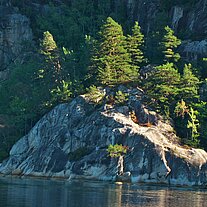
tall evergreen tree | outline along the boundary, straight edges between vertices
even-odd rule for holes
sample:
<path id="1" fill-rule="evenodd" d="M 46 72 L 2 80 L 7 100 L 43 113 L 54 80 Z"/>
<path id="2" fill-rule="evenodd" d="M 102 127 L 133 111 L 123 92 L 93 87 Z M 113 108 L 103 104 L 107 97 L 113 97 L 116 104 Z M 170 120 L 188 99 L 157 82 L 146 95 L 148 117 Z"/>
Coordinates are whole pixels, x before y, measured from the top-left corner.
<path id="1" fill-rule="evenodd" d="M 139 22 L 135 22 L 135 24 L 133 28 L 132 29 L 132 35 L 128 35 L 127 38 L 127 49 L 131 57 L 132 62 L 132 66 L 133 66 L 137 69 L 141 68 L 140 67 L 140 64 L 144 61 L 144 57 L 142 49 L 144 42 L 144 36 L 141 32 L 141 28 L 138 23 Z"/>
<path id="2" fill-rule="evenodd" d="M 174 34 L 174 31 L 168 26 L 166 26 L 165 29 L 165 34 L 162 41 L 161 45 L 163 50 L 164 57 L 164 61 L 167 62 L 177 62 L 180 58 L 180 57 L 179 53 L 176 53 L 175 50 L 181 43 L 181 40 L 177 38 Z"/>
<path id="3" fill-rule="evenodd" d="M 61 70 L 61 66 L 60 61 L 61 57 L 60 52 L 55 41 L 54 40 L 52 34 L 48 31 L 47 31 L 43 33 L 43 38 L 40 43 L 40 53 L 43 54 L 45 61 L 45 62 L 42 69 L 39 72 L 39 77 L 46 79 L 49 78 L 51 84 L 55 82 L 57 82 L 56 83 L 61 81 L 61 75 L 60 77 Z"/>
<path id="4" fill-rule="evenodd" d="M 183 71 L 183 74 L 181 78 L 180 85 L 180 97 L 185 100 L 189 102 L 191 102 L 193 99 L 198 98 L 199 94 L 198 96 L 199 82 L 200 82 L 198 78 L 192 73 L 192 65 L 190 64 L 185 64 Z"/>
<path id="5" fill-rule="evenodd" d="M 43 38 L 40 44 L 41 48 L 41 53 L 45 55 L 50 59 L 54 58 L 55 57 L 54 55 L 58 48 L 57 49 L 57 45 L 56 42 L 55 42 L 52 34 L 48 31 L 47 31 L 43 33 Z"/>
<path id="6" fill-rule="evenodd" d="M 137 78 L 137 72 L 135 68 L 131 66 L 131 59 L 129 54 L 125 48 L 126 43 L 126 39 L 123 34 L 122 27 L 110 17 L 108 17 L 105 24 L 101 28 L 100 33 L 100 39 L 99 46 L 97 54 L 93 56 L 93 68 L 98 70 L 97 78 L 99 82 L 105 85 L 113 85 L 132 81 Z"/>
<path id="7" fill-rule="evenodd" d="M 148 94 L 158 102 L 158 103 L 166 113 L 169 113 L 169 105 L 173 103 L 174 102 L 176 97 L 179 92 L 179 89 L 180 75 L 178 71 L 174 66 L 173 63 L 167 63 L 160 66 L 157 66 L 151 74 L 147 80 L 146 85 Z"/>
<path id="8" fill-rule="evenodd" d="M 66 58 L 68 51 L 67 49 L 63 47 L 63 51 L 60 50 L 57 45 L 53 38 L 52 34 L 47 31 L 43 33 L 43 38 L 40 44 L 40 53 L 43 54 L 44 60 L 43 65 L 41 70 L 39 70 L 39 79 L 41 83 L 42 87 L 44 84 L 44 88 L 42 90 L 45 95 L 44 96 L 43 103 L 46 107 L 50 107 L 60 102 L 68 101 L 70 97 L 72 94 L 72 84 L 70 81 L 70 77 L 72 73 L 72 72 L 67 70 L 66 67 L 61 67 L 64 66 L 68 66 L 66 63 L 67 59 Z"/>

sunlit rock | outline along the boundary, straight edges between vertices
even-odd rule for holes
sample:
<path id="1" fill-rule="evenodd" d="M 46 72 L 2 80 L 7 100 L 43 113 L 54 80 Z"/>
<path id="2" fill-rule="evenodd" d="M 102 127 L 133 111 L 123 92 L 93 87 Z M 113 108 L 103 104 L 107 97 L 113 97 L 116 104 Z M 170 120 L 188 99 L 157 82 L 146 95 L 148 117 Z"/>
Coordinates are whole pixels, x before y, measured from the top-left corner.
<path id="1" fill-rule="evenodd" d="M 114 106 L 110 108 L 105 108 L 104 103 L 98 107 L 87 101 L 84 96 L 79 96 L 69 103 L 59 105 L 41 119 L 26 136 L 20 139 L 13 147 L 10 153 L 10 157 L 3 162 L 0 166 L 0 173 L 4 175 L 32 176 L 70 179 L 79 178 L 85 178 L 90 179 L 138 182 L 163 183 L 177 185 L 206 185 L 207 159 L 207 154 L 204 150 L 191 148 L 185 148 L 178 144 L 173 128 L 154 113 L 153 115 L 157 122 L 150 125 L 145 125 L 133 122 L 130 115 L 131 110 L 138 111 L 140 123 L 146 122 L 146 116 L 150 116 L 152 112 L 148 109 L 142 111 L 142 107 L 144 107 L 141 102 L 140 89 L 129 89 L 121 88 L 129 93 L 129 98 L 125 106 Z M 109 158 L 107 151 L 108 144 L 122 144 L 128 147 L 127 153 L 124 157 L 124 171 L 122 175 L 118 175 L 118 158 Z M 137 108 L 137 103 L 142 106 Z"/>

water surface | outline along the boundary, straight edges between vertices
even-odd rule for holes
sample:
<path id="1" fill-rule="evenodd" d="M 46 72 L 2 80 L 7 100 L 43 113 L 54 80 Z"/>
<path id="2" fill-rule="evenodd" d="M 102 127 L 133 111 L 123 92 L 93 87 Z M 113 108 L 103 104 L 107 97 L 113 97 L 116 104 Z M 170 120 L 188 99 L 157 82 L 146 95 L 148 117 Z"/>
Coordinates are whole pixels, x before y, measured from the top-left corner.
<path id="1" fill-rule="evenodd" d="M 163 186 L 144 185 L 136 184 L 123 184 L 123 185 L 105 182 L 79 181 L 58 181 L 46 180 L 30 179 L 8 178 L 0 178 L 0 207 L 192 207 L 207 207 L 207 190 L 184 188 L 179 188 Z"/>

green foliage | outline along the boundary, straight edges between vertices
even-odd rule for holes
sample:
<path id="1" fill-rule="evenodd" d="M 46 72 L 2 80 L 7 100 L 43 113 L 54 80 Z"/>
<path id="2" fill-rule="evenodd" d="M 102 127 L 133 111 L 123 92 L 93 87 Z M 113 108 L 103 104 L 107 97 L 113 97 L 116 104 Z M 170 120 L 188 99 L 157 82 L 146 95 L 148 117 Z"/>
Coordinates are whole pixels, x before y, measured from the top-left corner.
<path id="1" fill-rule="evenodd" d="M 69 101 L 72 95 L 76 95 L 83 91 L 82 83 L 81 82 L 79 73 L 82 71 L 76 72 L 76 56 L 73 50 L 70 50 L 64 47 L 63 46 L 61 51 L 57 46 L 56 42 L 54 41 L 53 36 L 49 32 L 45 32 L 43 36 L 43 40 L 42 40 L 40 45 L 41 49 L 40 51 L 44 56 L 44 61 L 42 65 L 42 69 L 38 70 L 38 77 L 40 82 L 45 86 L 45 90 L 49 91 L 48 100 L 45 102 L 47 106 L 51 106 L 58 103 L 65 102 Z"/>
<path id="2" fill-rule="evenodd" d="M 64 5 L 57 7 L 55 5 L 51 4 L 50 3 L 48 11 L 46 14 L 37 16 L 36 19 L 36 23 L 39 30 L 39 35 L 43 32 L 47 30 L 51 32 L 57 39 L 58 43 L 62 46 L 66 46 L 68 48 L 75 48 L 75 44 L 82 39 L 83 35 L 81 26 L 83 25 L 83 18 L 81 18 L 79 11 L 71 9 L 68 6 Z M 73 20 L 74 16 L 76 20 L 76 21 Z M 70 41 L 68 40 L 74 40 L 72 41 L 68 42 Z"/>
<path id="3" fill-rule="evenodd" d="M 101 90 L 94 85 L 91 86 L 87 89 L 88 93 L 87 95 L 86 93 L 86 96 L 89 100 L 90 101 L 93 103 L 98 104 L 102 101 L 105 96 L 104 92 L 105 91 Z"/>
<path id="4" fill-rule="evenodd" d="M 88 56 L 87 67 L 87 73 L 85 78 L 86 86 L 91 86 L 89 85 L 93 84 L 97 82 L 98 71 L 96 67 L 96 54 L 98 54 L 98 41 L 90 36 L 86 36 L 85 39 L 86 47 L 89 49 L 86 52 Z"/>
<path id="5" fill-rule="evenodd" d="M 110 17 L 108 17 L 105 24 L 101 28 L 100 33 L 99 31 L 100 37 L 98 53 L 93 56 L 93 68 L 98 69 L 97 78 L 99 82 L 105 85 L 116 85 L 118 84 L 132 81 L 136 79 L 138 74 L 135 68 L 130 65 L 131 60 L 130 56 L 125 48 L 126 41 L 122 31 L 122 27 Z"/>
<path id="6" fill-rule="evenodd" d="M 131 57 L 131 65 L 137 69 L 137 71 L 140 67 L 140 66 L 144 61 L 144 57 L 142 49 L 143 49 L 144 40 L 144 36 L 141 32 L 141 28 L 138 23 L 139 22 L 135 22 L 135 24 L 133 28 L 132 29 L 132 35 L 128 35 L 127 38 L 126 46 L 127 50 L 129 53 Z"/>
<path id="7" fill-rule="evenodd" d="M 174 111 L 177 117 L 178 116 L 182 116 L 180 117 L 184 118 L 185 114 L 189 112 L 187 111 L 189 111 L 187 106 L 186 105 L 185 101 L 183 101 L 183 99 L 179 102 L 178 102 L 176 106 Z"/>
<path id="8" fill-rule="evenodd" d="M 121 145 L 123 144 L 119 144 L 111 145 L 111 143 L 108 147 L 107 152 L 108 152 L 110 157 L 120 157 L 122 155 L 126 154 L 127 152 L 128 147 L 126 146 Z"/>
<path id="9" fill-rule="evenodd" d="M 188 137 L 189 131 L 187 128 L 188 119 L 187 114 L 189 110 L 188 106 L 187 106 L 185 101 L 182 99 L 181 101 L 177 102 L 177 103 L 174 110 L 174 114 L 172 115 L 175 127 L 176 132 L 179 137 L 180 137 L 182 141 Z"/>
<path id="10" fill-rule="evenodd" d="M 1 85 L 0 92 L 2 100 L 1 103 L 4 103 L 4 106 L 0 104 L 0 113 L 5 113 L 14 116 L 20 116 L 24 115 L 24 116 L 36 119 L 37 115 L 40 111 L 41 109 L 40 104 L 41 106 L 41 100 L 43 99 L 41 96 L 41 92 L 39 92 L 39 96 L 34 95 L 34 91 L 40 88 L 39 83 L 36 82 L 35 75 L 33 75 L 37 72 L 38 68 L 39 61 L 37 58 L 37 61 L 33 60 L 29 60 L 28 62 L 23 65 L 19 64 L 14 65 L 11 69 L 11 73 L 9 79 Z M 24 120 L 23 118 L 22 121 Z"/>
<path id="11" fill-rule="evenodd" d="M 48 31 L 47 31 L 43 33 L 43 39 L 41 43 L 40 42 L 41 49 L 40 53 L 44 54 L 46 56 L 50 59 L 54 58 L 54 55 L 53 55 L 56 51 L 58 49 L 56 43 L 53 38 L 52 34 Z"/>
<path id="12" fill-rule="evenodd" d="M 165 29 L 165 34 L 162 41 L 161 45 L 163 49 L 164 56 L 164 60 L 167 62 L 176 62 L 180 59 L 180 55 L 174 51 L 181 43 L 181 39 L 180 41 L 174 34 L 174 31 L 168 26 L 166 26 Z"/>
<path id="13" fill-rule="evenodd" d="M 49 32 L 46 32 L 42 41 L 40 51 L 42 56 L 32 53 L 32 57 L 26 57 L 27 59 L 24 64 L 16 62 L 10 66 L 10 74 L 8 80 L 1 84 L 0 91 L 1 98 L 0 107 L 0 114 L 2 114 L 3 119 L 3 123 L 11 133 L 7 133 L 4 129 L 0 129 L 0 141 L 7 139 L 1 146 L 5 146 L 1 149 L 8 153 L 12 144 L 19 138 L 27 133 L 35 123 L 44 114 L 51 108 L 52 104 L 56 104 L 59 102 L 66 101 L 70 94 L 69 89 L 66 83 L 70 82 L 67 78 L 65 82 L 62 81 L 63 75 L 62 65 L 60 68 L 58 65 L 62 57 L 60 52 L 52 36 Z M 54 89 L 52 94 L 49 92 Z M 56 100 L 54 102 L 54 96 Z"/>
<path id="14" fill-rule="evenodd" d="M 195 100 L 198 99 L 199 96 L 198 95 L 199 84 L 200 82 L 198 78 L 192 73 L 192 65 L 190 64 L 185 64 L 183 71 L 183 74 L 180 81 L 180 95 L 178 95 L 187 101 L 190 102 Z"/>
<path id="15" fill-rule="evenodd" d="M 127 104 L 125 103 L 129 100 L 128 99 L 129 94 L 128 93 L 124 93 L 121 91 L 117 91 L 115 95 L 115 104 L 122 105 Z"/>
<path id="16" fill-rule="evenodd" d="M 160 43 L 162 39 L 162 36 L 160 32 L 158 31 L 153 31 L 149 34 L 149 38 L 147 38 L 146 42 L 146 46 L 147 52 L 146 50 L 147 56 L 147 57 L 149 60 L 149 62 L 157 65 L 158 64 L 162 64 L 163 62 L 163 56 L 162 51 L 160 47 L 160 46 L 159 42 Z"/>
<path id="17" fill-rule="evenodd" d="M 198 147 L 199 143 L 198 136 L 199 138 L 198 126 L 199 128 L 199 119 L 198 121 L 197 116 L 198 112 L 196 111 L 195 111 L 191 106 L 189 110 L 187 105 L 186 107 L 186 105 L 185 101 L 181 100 L 181 102 L 178 102 L 175 108 L 174 112 L 175 112 L 177 117 L 181 116 L 183 120 L 186 116 L 184 115 L 187 115 L 187 124 L 185 121 L 183 122 L 186 123 L 186 128 L 189 129 L 190 129 L 190 139 L 188 136 L 188 132 L 186 132 L 187 136 L 187 139 L 184 137 L 183 141 L 187 144 L 194 147 Z M 185 127 L 184 127 L 181 129 L 186 131 Z"/>
<path id="18" fill-rule="evenodd" d="M 174 67 L 173 63 L 167 63 L 160 66 L 157 66 L 154 70 L 150 75 L 145 85 L 147 91 L 150 96 L 154 99 L 158 101 L 163 110 L 168 106 L 174 102 L 176 97 L 179 92 L 179 88 L 178 87 L 180 80 L 180 74 L 179 74 L 177 69 Z"/>
<path id="19" fill-rule="evenodd" d="M 191 130 L 191 140 L 197 147 L 199 143 L 198 139 L 199 133 L 198 134 L 199 120 L 197 118 L 196 113 L 197 115 L 197 111 L 194 111 L 192 107 L 191 107 L 188 113 L 188 114 L 190 118 L 190 120 L 188 120 L 187 128 L 190 128 Z"/>
<path id="20" fill-rule="evenodd" d="M 46 111 L 42 106 L 43 97 L 41 88 L 38 83 L 34 77 L 38 69 L 39 60 L 37 57 L 36 60 L 29 60 L 23 64 L 17 63 L 9 67 L 11 71 L 9 78 L 5 82 L 1 83 L 0 92 L 1 101 L 0 102 L 0 117 L 2 126 L 0 130 L 0 150 L 1 154 L 0 159 L 4 159 L 6 155 L 8 155 L 12 145 L 21 137 L 25 135 L 37 121 Z M 37 96 L 34 91 L 38 91 Z"/>
<path id="21" fill-rule="evenodd" d="M 42 69 L 39 70 L 39 77 L 42 78 L 49 76 L 50 79 L 56 82 L 59 81 L 60 77 L 61 68 L 60 59 L 60 52 L 55 42 L 51 33 L 47 31 L 43 33 L 43 38 L 40 43 L 40 53 L 43 54 L 45 60 L 45 64 L 44 64 Z"/>
<path id="22" fill-rule="evenodd" d="M 67 82 L 63 80 L 61 82 L 62 85 L 61 86 L 57 86 L 57 88 L 51 90 L 52 98 L 53 101 L 57 103 L 60 102 L 58 103 L 63 102 L 68 102 L 71 98 L 72 93 L 70 89 L 70 88 L 72 84 L 72 82 Z"/>
<path id="23" fill-rule="evenodd" d="M 24 100 L 22 100 L 17 96 L 15 96 L 12 100 L 10 104 L 11 113 L 12 112 L 15 114 L 24 114 L 27 109 L 27 105 Z"/>
<path id="24" fill-rule="evenodd" d="M 165 31 L 164 28 L 169 22 L 169 18 L 168 11 L 164 10 L 161 10 L 157 13 L 153 23 L 151 23 L 151 27 L 152 27 L 147 36 L 148 36 L 146 40 L 146 54 L 148 59 L 151 64 L 162 64 L 163 62 L 163 52 L 162 54 L 163 49 L 160 44 L 163 40 L 163 36 L 165 35 Z"/>
<path id="25" fill-rule="evenodd" d="M 199 121 L 199 125 L 200 123 L 198 130 L 200 137 L 199 135 L 200 146 L 203 146 L 206 150 L 207 148 L 207 129 L 206 131 L 207 125 L 207 102 L 197 102 L 199 103 L 195 103 L 194 102 L 193 107 L 196 109 L 197 113 L 196 115 Z"/>

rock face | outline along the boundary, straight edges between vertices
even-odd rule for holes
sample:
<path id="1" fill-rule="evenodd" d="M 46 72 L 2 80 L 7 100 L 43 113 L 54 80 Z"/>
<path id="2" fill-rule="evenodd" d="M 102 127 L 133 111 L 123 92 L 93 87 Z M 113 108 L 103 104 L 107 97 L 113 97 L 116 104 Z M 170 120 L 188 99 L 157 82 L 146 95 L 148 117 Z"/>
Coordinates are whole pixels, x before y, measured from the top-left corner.
<path id="1" fill-rule="evenodd" d="M 186 58 L 196 60 L 200 57 L 206 57 L 207 55 L 206 37 L 207 33 L 207 0 L 199 0 L 189 3 L 191 1 L 187 1 L 183 3 L 178 2 L 176 5 L 173 1 L 173 6 L 169 6 L 168 10 L 165 7 L 166 17 L 164 17 L 163 13 L 163 0 L 150 0 L 146 1 L 140 0 L 127 0 L 127 12 L 128 18 L 132 21 L 139 21 L 140 24 L 145 33 L 146 34 L 154 28 L 154 25 L 159 24 L 158 19 L 169 18 L 168 24 L 172 28 L 178 33 L 182 35 L 182 40 L 183 38 L 186 40 L 181 51 Z"/>
<path id="2" fill-rule="evenodd" d="M 30 23 L 28 18 L 25 16 L 20 14 L 17 9 L 10 6 L 9 5 L 5 6 L 0 5 L 0 69 L 1 73 L 0 74 L 0 78 L 4 78 L 4 76 L 6 76 L 5 72 L 1 72 L 6 69 L 8 65 L 16 59 L 21 53 L 23 48 L 26 41 L 32 41 L 32 31 L 30 27 Z"/>
<path id="3" fill-rule="evenodd" d="M 159 11 L 160 5 L 160 0 L 150 0 L 146 1 L 140 0 L 127 0 L 127 13 L 128 18 L 132 21 L 136 21 L 135 20 L 139 22 L 143 30 L 147 33 L 151 30 L 152 30 L 154 20 L 156 17 Z"/>
<path id="4" fill-rule="evenodd" d="M 116 180 L 117 176 L 117 159 L 108 157 L 106 149 L 108 145 L 118 143 L 129 147 L 128 152 L 124 158 L 124 170 L 130 181 L 135 182 L 144 182 L 163 183 L 179 185 L 206 185 L 207 179 L 207 154 L 204 150 L 198 149 L 183 148 L 176 141 L 177 139 L 171 126 L 163 122 L 157 116 L 146 109 L 139 107 L 140 113 L 139 121 L 140 120 L 150 114 L 152 120 L 156 120 L 156 124 L 147 127 L 134 123 L 128 113 L 135 107 L 140 104 L 140 96 L 141 92 L 137 89 L 129 90 L 130 96 L 127 105 L 113 107 L 106 104 L 98 107 L 89 102 L 86 96 L 80 96 L 74 99 L 71 103 L 58 105 L 49 113 L 44 116 L 25 137 L 21 138 L 12 148 L 10 152 L 10 157 L 0 165 L 0 173 L 4 175 L 35 176 L 57 177 L 69 179 L 74 178 L 86 178 L 104 180 Z"/>
<path id="5" fill-rule="evenodd" d="M 196 61 L 200 59 L 198 58 L 206 57 L 207 55 L 207 40 L 196 41 L 192 41 L 188 40 L 189 41 L 183 41 L 181 48 L 180 48 L 184 57 L 191 60 Z"/>
<path id="6" fill-rule="evenodd" d="M 157 16 L 164 10 L 166 11 L 168 9 L 167 14 L 170 20 L 170 25 L 174 30 L 183 31 L 187 31 L 190 33 L 186 36 L 191 35 L 195 36 L 199 39 L 205 37 L 207 32 L 207 0 L 198 0 L 190 4 L 187 0 L 183 3 L 172 3 L 167 5 L 167 9 L 164 5 L 164 0 L 150 0 L 146 1 L 140 0 L 127 0 L 127 5 L 128 17 L 132 20 L 138 20 L 143 28 L 146 30 L 148 30 L 154 27 L 154 21 Z M 121 0 L 117 2 L 123 3 Z"/>

